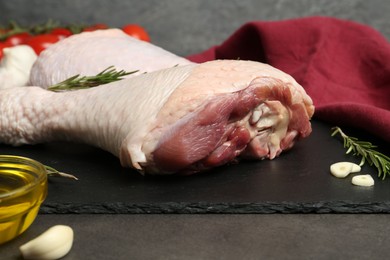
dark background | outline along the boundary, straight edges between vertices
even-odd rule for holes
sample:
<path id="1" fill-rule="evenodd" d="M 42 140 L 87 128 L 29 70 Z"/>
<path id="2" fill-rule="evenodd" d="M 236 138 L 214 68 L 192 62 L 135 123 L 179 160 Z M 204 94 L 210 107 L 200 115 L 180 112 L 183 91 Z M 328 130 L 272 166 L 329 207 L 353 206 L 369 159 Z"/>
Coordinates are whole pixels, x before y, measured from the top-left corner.
<path id="1" fill-rule="evenodd" d="M 316 0 L 208 0 L 185 1 L 181 0 L 145 0 L 141 1 L 111 0 L 61 0 L 0 0 L 0 24 L 7 24 L 9 20 L 15 20 L 23 24 L 46 22 L 50 18 L 63 23 L 105 23 L 113 27 L 119 27 L 128 23 L 138 23 L 145 27 L 151 36 L 153 43 L 179 55 L 184 56 L 197 53 L 223 41 L 244 23 L 254 20 L 276 20 L 317 15 L 332 16 L 352 20 L 372 26 L 381 32 L 389 39 L 390 35 L 390 2 L 386 0 L 344 0 L 340 1 Z"/>

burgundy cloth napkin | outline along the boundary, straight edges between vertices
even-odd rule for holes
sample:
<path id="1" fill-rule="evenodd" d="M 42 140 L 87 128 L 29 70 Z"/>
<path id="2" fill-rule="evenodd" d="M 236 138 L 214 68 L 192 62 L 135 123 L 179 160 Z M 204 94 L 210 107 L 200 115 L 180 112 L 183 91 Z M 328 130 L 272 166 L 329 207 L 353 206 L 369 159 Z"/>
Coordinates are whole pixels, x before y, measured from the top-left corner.
<path id="1" fill-rule="evenodd" d="M 230 36 L 226 41 L 203 52 L 187 57 L 193 62 L 203 62 L 216 59 L 230 59 L 253 60 L 267 63 L 291 75 L 302 85 L 313 100 L 316 110 L 314 117 L 332 124 L 342 126 L 350 126 L 365 130 L 390 143 L 390 45 L 387 39 L 370 27 L 350 21 L 327 17 L 309 17 L 280 21 L 256 21 L 245 24 Z"/>

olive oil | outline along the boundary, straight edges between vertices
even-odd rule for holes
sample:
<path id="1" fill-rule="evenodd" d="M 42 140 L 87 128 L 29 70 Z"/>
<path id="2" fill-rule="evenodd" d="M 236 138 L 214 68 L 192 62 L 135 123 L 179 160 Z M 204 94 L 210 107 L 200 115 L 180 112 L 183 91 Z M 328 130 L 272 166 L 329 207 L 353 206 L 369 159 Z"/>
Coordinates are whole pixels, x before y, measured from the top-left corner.
<path id="1" fill-rule="evenodd" d="M 45 198 L 47 193 L 47 178 L 42 165 L 34 161 L 23 161 L 9 162 L 0 157 L 0 244 L 12 239 L 26 230 L 34 220 L 39 210 L 41 204 Z"/>

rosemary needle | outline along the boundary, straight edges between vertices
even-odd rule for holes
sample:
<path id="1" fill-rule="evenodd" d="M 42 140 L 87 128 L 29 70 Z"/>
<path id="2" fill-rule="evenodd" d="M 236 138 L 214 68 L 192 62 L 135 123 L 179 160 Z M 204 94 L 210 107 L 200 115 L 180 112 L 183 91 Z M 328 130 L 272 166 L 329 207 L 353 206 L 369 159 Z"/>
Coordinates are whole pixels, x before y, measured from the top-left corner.
<path id="1" fill-rule="evenodd" d="M 52 167 L 45 165 L 44 166 L 45 168 L 48 176 L 55 176 L 69 178 L 76 180 L 78 180 L 78 178 L 73 175 L 61 172 L 60 172 Z"/>
<path id="2" fill-rule="evenodd" d="M 84 76 L 76 75 L 69 78 L 61 82 L 51 86 L 47 89 L 56 92 L 66 91 L 73 90 L 82 89 L 94 87 L 105 84 L 123 79 L 126 76 L 138 72 L 138 71 L 125 72 L 124 70 L 118 71 L 113 67 L 115 66 L 111 66 L 96 75 L 92 76 Z"/>
<path id="3" fill-rule="evenodd" d="M 375 150 L 377 147 L 370 142 L 357 140 L 359 139 L 355 137 L 351 137 L 347 135 L 342 131 L 340 127 L 333 127 L 331 136 L 335 136 L 336 134 L 340 134 L 343 139 L 344 148 L 347 148 L 346 155 L 352 152 L 354 156 L 355 155 L 361 156 L 360 166 L 364 165 L 365 162 L 368 162 L 370 166 L 377 168 L 378 173 L 378 177 L 382 177 L 382 179 L 385 179 L 387 175 L 390 175 L 390 157 L 387 156 Z"/>

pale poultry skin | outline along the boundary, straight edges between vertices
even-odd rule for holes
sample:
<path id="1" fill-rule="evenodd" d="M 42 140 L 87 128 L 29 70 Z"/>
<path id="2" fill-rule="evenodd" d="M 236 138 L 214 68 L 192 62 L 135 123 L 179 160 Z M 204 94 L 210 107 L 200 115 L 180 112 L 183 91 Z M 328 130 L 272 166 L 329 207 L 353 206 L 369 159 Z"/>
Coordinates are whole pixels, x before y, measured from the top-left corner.
<path id="1" fill-rule="evenodd" d="M 39 58 L 34 64 L 31 70 L 29 85 L 40 86 L 46 88 L 76 75 L 88 76 L 97 74 L 109 67 L 114 66 L 116 70 L 123 70 L 129 72 L 137 71 L 127 77 L 131 77 L 150 72 L 175 66 L 191 64 L 192 62 L 182 57 L 176 55 L 150 43 L 139 40 L 128 35 L 118 29 L 109 29 L 105 30 L 99 30 L 92 32 L 86 32 L 72 36 L 52 45 L 40 54 Z"/>

